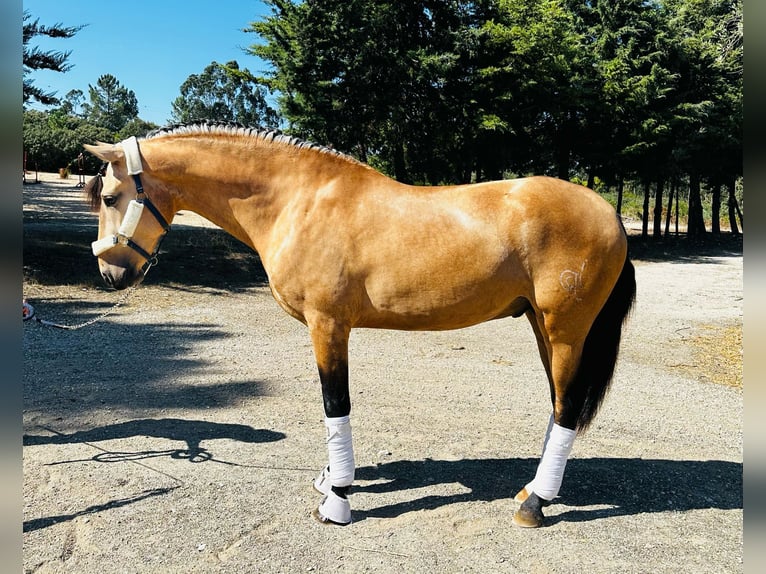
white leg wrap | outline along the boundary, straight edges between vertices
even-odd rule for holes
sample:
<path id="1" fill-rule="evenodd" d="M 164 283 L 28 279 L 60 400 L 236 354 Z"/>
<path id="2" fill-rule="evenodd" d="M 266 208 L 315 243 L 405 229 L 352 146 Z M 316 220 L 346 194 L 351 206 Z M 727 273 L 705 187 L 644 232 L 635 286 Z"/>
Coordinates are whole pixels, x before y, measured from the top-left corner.
<path id="1" fill-rule="evenodd" d="M 544 451 L 533 482 L 533 492 L 542 499 L 551 500 L 557 496 L 561 485 L 566 464 L 574 443 L 576 431 L 553 424 L 544 447 Z"/>
<path id="2" fill-rule="evenodd" d="M 348 416 L 332 418 L 324 418 L 327 429 L 327 444 L 329 457 L 330 481 L 332 486 L 341 487 L 350 486 L 354 480 L 355 468 L 351 427 Z"/>
<path id="3" fill-rule="evenodd" d="M 551 432 L 554 422 L 554 416 L 551 412 L 548 423 L 541 452 L 541 459 L 544 455 L 547 447 Z M 534 479 L 525 486 L 525 490 L 529 493 L 534 492 L 535 481 Z"/>

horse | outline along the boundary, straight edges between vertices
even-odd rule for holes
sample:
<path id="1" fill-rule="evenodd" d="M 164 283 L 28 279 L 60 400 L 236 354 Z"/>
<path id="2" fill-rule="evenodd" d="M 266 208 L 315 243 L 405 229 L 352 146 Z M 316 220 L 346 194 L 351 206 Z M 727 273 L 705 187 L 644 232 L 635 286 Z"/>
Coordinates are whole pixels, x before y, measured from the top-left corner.
<path id="1" fill-rule="evenodd" d="M 343 153 L 273 131 L 228 124 L 201 122 L 160 128 L 139 139 L 133 137 L 114 145 L 98 142 L 84 148 L 110 165 L 105 174 L 89 181 L 87 189 L 93 209 L 99 213 L 98 239 L 91 244 L 104 280 L 118 291 L 141 282 L 156 260 L 160 244 L 175 213 L 187 209 L 205 217 L 259 254 L 277 305 L 308 328 L 321 385 L 329 462 L 312 483 L 322 498 L 311 514 L 323 524 L 347 525 L 352 519 L 349 495 L 355 471 L 350 414 L 348 343 L 351 329 L 440 330 L 458 329 L 496 319 L 525 316 L 532 327 L 549 385 L 552 409 L 536 474 L 513 498 L 520 504 L 512 519 L 520 527 L 543 526 L 543 508 L 557 497 L 575 437 L 587 429 L 600 407 L 613 377 L 623 325 L 636 297 L 635 271 L 628 255 L 626 231 L 614 209 L 594 191 L 570 182 L 543 176 L 459 185 L 415 186 L 402 184 Z"/>

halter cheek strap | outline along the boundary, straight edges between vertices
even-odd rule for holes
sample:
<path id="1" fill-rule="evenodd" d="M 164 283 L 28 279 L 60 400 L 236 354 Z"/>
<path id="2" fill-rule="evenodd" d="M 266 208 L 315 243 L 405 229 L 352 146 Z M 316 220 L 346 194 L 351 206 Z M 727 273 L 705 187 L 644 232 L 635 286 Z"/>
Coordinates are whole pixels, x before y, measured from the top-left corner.
<path id="1" fill-rule="evenodd" d="M 117 234 L 105 237 L 92 243 L 92 251 L 95 256 L 99 256 L 110 249 L 117 245 L 126 245 L 141 255 L 146 261 L 141 271 L 146 274 L 151 266 L 157 264 L 157 257 L 162 241 L 171 227 L 157 208 L 145 194 L 140 176 L 143 171 L 137 140 L 134 136 L 119 143 L 124 150 L 128 174 L 132 176 L 136 187 L 136 199 L 131 201 L 124 216 Z M 163 233 L 160 237 L 151 253 L 132 241 L 132 237 L 137 227 L 144 208 L 148 209 L 163 229 Z"/>

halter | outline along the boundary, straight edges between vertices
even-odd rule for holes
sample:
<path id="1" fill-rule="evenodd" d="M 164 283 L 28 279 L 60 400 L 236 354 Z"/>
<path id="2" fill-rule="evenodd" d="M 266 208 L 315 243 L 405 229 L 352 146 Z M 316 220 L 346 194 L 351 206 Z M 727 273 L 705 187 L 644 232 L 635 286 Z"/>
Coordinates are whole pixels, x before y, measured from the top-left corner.
<path id="1" fill-rule="evenodd" d="M 117 245 L 124 245 L 131 248 L 144 258 L 146 262 L 141 270 L 144 275 L 158 262 L 157 258 L 161 243 L 170 229 L 170 226 L 160 212 L 147 196 L 144 191 L 140 176 L 143 170 L 136 138 L 133 136 L 119 143 L 124 150 L 128 174 L 132 176 L 136 187 L 136 198 L 130 201 L 117 233 L 92 242 L 92 252 L 97 257 Z M 151 253 L 135 243 L 132 239 L 145 207 L 149 210 L 164 230 Z"/>

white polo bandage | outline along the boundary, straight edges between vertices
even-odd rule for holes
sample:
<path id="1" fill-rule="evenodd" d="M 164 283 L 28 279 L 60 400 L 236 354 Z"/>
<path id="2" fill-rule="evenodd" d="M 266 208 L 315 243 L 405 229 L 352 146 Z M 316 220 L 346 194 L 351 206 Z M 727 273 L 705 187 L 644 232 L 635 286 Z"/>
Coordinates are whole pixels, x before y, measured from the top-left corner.
<path id="1" fill-rule="evenodd" d="M 573 446 L 577 431 L 562 427 L 557 424 L 553 424 L 544 446 L 544 451 L 534 479 L 527 487 L 527 492 L 533 492 L 542 499 L 551 500 L 557 496 L 562 483 L 564 473 L 568 458 Z"/>
<path id="2" fill-rule="evenodd" d="M 355 468 L 351 427 L 348 416 L 343 417 L 325 418 L 325 422 L 327 429 L 327 444 L 329 459 L 331 486 L 342 487 L 350 486 L 354 480 Z"/>

